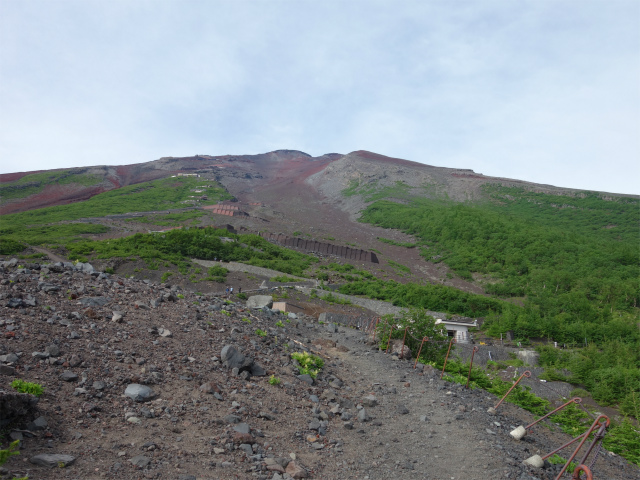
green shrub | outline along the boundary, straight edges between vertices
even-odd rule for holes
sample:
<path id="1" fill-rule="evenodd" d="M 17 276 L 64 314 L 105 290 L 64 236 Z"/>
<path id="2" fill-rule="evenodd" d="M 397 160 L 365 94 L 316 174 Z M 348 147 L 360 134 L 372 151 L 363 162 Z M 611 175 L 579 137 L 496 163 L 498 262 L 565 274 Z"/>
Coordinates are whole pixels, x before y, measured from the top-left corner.
<path id="1" fill-rule="evenodd" d="M 307 352 L 295 352 L 290 355 L 298 363 L 297 367 L 301 375 L 307 374 L 311 376 L 312 378 L 316 378 L 318 374 L 324 365 L 324 361 L 319 357 L 315 355 L 311 354 Z"/>
<path id="2" fill-rule="evenodd" d="M 4 238 L 0 238 L 0 254 L 5 255 L 11 255 L 19 253 L 23 251 L 27 247 L 20 242 L 10 239 Z"/>
<path id="3" fill-rule="evenodd" d="M 621 423 L 610 426 L 603 441 L 603 446 L 607 449 L 640 466 L 640 429 L 636 426 L 626 417 Z"/>
<path id="4" fill-rule="evenodd" d="M 424 343 L 420 352 L 420 361 L 429 362 L 443 358 L 447 350 L 448 345 L 444 342 L 448 339 L 444 325 L 436 325 L 434 318 L 421 309 L 414 308 L 401 311 L 398 316 L 386 315 L 381 318 L 376 328 L 376 336 L 379 340 L 379 348 L 386 350 L 390 333 L 392 339 L 403 339 L 405 328 L 408 328 L 408 334 L 404 343 L 409 347 L 414 355 L 418 354 L 423 337 L 428 337 L 429 341 Z"/>
<path id="5" fill-rule="evenodd" d="M 336 296 L 331 293 L 319 297 L 321 299 L 331 304 L 350 305 L 353 303 L 347 299 L 345 299 Z"/>
<path id="6" fill-rule="evenodd" d="M 298 279 L 284 275 L 274 277 L 270 278 L 270 281 L 275 282 L 287 283 L 294 282 L 298 281 Z"/>
<path id="7" fill-rule="evenodd" d="M 255 332 L 255 334 L 261 337 L 265 337 L 267 336 L 267 332 L 261 329 L 257 329 Z"/>
<path id="8" fill-rule="evenodd" d="M 590 393 L 584 389 L 582 388 L 575 388 L 570 392 L 570 396 L 573 397 L 585 398 L 590 397 Z"/>
<path id="9" fill-rule="evenodd" d="M 275 386 L 280 384 L 281 383 L 281 379 L 272 374 L 269 379 L 268 382 L 270 385 L 274 385 Z"/>
<path id="10" fill-rule="evenodd" d="M 20 379 L 15 379 L 11 384 L 12 387 L 20 393 L 27 393 L 32 394 L 38 397 L 44 394 L 44 390 L 42 386 L 38 384 L 24 381 Z"/>
<path id="11" fill-rule="evenodd" d="M 249 297 L 244 293 L 242 292 L 237 294 L 237 298 L 243 300 L 245 300 Z"/>
<path id="12" fill-rule="evenodd" d="M 20 441 L 16 440 L 10 443 L 9 447 L 6 449 L 0 449 L 0 466 L 4 465 L 8 460 L 12 456 L 16 455 L 20 455 L 20 451 L 17 451 Z M 28 480 L 28 477 L 22 477 L 20 478 L 15 478 L 12 480 Z"/>

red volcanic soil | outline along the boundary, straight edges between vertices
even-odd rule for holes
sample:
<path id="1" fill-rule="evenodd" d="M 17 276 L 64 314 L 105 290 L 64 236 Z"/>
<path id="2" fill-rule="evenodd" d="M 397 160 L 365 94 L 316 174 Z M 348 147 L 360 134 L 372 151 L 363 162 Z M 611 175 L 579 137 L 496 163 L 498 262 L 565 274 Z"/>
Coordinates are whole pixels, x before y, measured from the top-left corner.
<path id="1" fill-rule="evenodd" d="M 350 155 L 355 155 L 359 157 L 380 162 L 388 165 L 389 164 L 399 165 L 424 167 L 428 165 L 421 163 L 397 158 L 393 157 L 389 157 L 371 152 L 362 150 L 350 153 Z"/>
<path id="2" fill-rule="evenodd" d="M 0 174 L 0 183 L 5 182 L 12 182 L 18 180 L 24 176 L 42 172 L 46 171 L 44 170 L 36 170 L 38 171 L 20 172 L 10 173 L 4 174 Z"/>
<path id="3" fill-rule="evenodd" d="M 89 187 L 71 184 L 65 185 L 47 185 L 43 191 L 20 200 L 21 201 L 6 204 L 0 207 L 0 214 L 7 214 L 14 213 L 51 206 L 67 204 L 88 199 L 107 190 L 101 186 L 93 186 Z"/>

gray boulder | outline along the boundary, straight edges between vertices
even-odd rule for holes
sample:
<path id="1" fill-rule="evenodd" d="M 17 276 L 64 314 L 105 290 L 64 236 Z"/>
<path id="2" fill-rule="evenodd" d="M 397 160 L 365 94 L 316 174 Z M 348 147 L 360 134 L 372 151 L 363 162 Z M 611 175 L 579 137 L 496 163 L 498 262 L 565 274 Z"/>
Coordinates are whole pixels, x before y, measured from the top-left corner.
<path id="1" fill-rule="evenodd" d="M 52 468 L 56 467 L 63 468 L 70 465 L 74 463 L 76 458 L 70 455 L 58 454 L 40 454 L 34 456 L 29 459 L 30 462 L 34 464 L 47 467 Z"/>
<path id="2" fill-rule="evenodd" d="M 0 362 L 9 363 L 14 363 L 18 362 L 19 358 L 16 354 L 12 353 L 5 355 L 0 355 Z"/>
<path id="3" fill-rule="evenodd" d="M 100 307 L 110 302 L 110 299 L 107 297 L 85 297 L 80 299 L 80 303 L 83 305 L 87 307 Z"/>
<path id="4" fill-rule="evenodd" d="M 150 458 L 143 455 L 138 455 L 130 459 L 130 462 L 134 465 L 140 468 L 144 468 L 144 467 L 148 466 L 151 461 L 151 459 Z"/>
<path id="5" fill-rule="evenodd" d="M 60 380 L 62 380 L 68 382 L 75 381 L 79 379 L 78 375 L 73 372 L 69 371 L 65 371 L 59 376 Z"/>
<path id="6" fill-rule="evenodd" d="M 125 391 L 125 396 L 130 398 L 137 402 L 144 402 L 149 400 L 155 396 L 155 394 L 151 388 L 147 386 L 138 384 L 129 384 Z"/>
<path id="7" fill-rule="evenodd" d="M 255 295 L 248 298 L 246 305 L 247 308 L 261 308 L 265 307 L 270 308 L 273 306 L 273 297 L 269 295 Z"/>
<path id="8" fill-rule="evenodd" d="M 231 369 L 238 368 L 239 371 L 249 369 L 253 364 L 253 359 L 249 357 L 245 357 L 238 349 L 231 345 L 226 345 L 221 352 L 221 360 L 225 366 Z"/>

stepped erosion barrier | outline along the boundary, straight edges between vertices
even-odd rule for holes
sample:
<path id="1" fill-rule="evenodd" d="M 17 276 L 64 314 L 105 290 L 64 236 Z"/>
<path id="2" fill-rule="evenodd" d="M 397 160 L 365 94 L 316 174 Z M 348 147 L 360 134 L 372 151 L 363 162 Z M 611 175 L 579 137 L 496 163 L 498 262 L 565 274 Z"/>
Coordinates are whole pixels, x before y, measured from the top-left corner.
<path id="1" fill-rule="evenodd" d="M 375 263 L 379 263 L 378 259 L 375 253 L 368 251 L 330 244 L 313 240 L 307 240 L 295 237 L 290 237 L 283 234 L 277 234 L 266 232 L 260 232 L 259 235 L 266 240 L 286 247 L 295 248 L 307 251 L 328 255 L 332 255 L 343 258 L 358 261 Z"/>

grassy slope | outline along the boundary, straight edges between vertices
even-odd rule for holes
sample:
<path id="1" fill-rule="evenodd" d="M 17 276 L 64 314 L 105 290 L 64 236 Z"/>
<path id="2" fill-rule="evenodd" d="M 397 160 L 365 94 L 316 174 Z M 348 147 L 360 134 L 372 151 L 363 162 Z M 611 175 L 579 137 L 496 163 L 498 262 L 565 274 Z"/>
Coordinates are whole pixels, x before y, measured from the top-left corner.
<path id="1" fill-rule="evenodd" d="M 103 217 L 107 215 L 141 211 L 162 210 L 185 207 L 184 201 L 188 201 L 191 195 L 207 195 L 208 199 L 204 204 L 212 204 L 231 197 L 220 185 L 213 181 L 188 177 L 175 177 L 146 182 L 109 191 L 95 196 L 88 200 L 68 205 L 50 207 L 2 216 L 2 223 L 0 227 L 0 236 L 6 240 L 24 241 L 30 244 L 61 243 L 67 242 L 85 233 L 98 233 L 106 231 L 106 227 L 99 225 L 68 223 L 82 218 Z M 201 185 L 212 185 L 201 193 L 196 194 L 190 191 Z"/>
<path id="2" fill-rule="evenodd" d="M 60 171 L 44 172 L 27 175 L 13 182 L 6 182 L 0 185 L 0 205 L 11 199 L 24 198 L 39 193 L 48 185 L 63 185 L 76 184 L 85 186 L 89 186 L 98 184 L 103 180 L 99 175 L 83 174 L 75 174 L 70 170 L 58 170 Z"/>
<path id="3" fill-rule="evenodd" d="M 464 278 L 471 278 L 472 273 L 479 272 L 494 278 L 495 282 L 486 285 L 487 291 L 498 297 L 524 297 L 524 305 L 520 307 L 498 301 L 485 324 L 490 334 L 495 335 L 511 330 L 520 338 L 545 337 L 569 344 L 590 346 L 562 355 L 553 355 L 547 350 L 541 359 L 547 367 L 569 367 L 573 372 L 573 381 L 584 384 L 594 395 L 595 399 L 605 404 L 619 404 L 624 412 L 637 415 L 639 410 L 640 388 L 640 332 L 637 327 L 640 296 L 637 232 L 638 200 L 625 198 L 603 199 L 597 193 L 585 192 L 572 196 L 537 194 L 520 189 L 489 186 L 484 188 L 487 200 L 480 204 L 458 204 L 415 197 L 411 202 L 402 204 L 378 199 L 364 211 L 360 220 L 388 228 L 399 229 L 420 239 L 423 254 L 427 259 L 445 262 Z M 476 304 L 477 314 L 487 314 L 486 306 L 472 299 L 446 298 L 445 292 L 437 293 L 431 287 L 376 281 L 372 282 L 358 281 L 346 287 L 342 291 L 369 294 L 404 305 L 413 305 L 452 312 Z M 380 197 L 368 191 L 363 193 L 369 198 Z M 352 187 L 346 194 L 355 194 Z"/>

